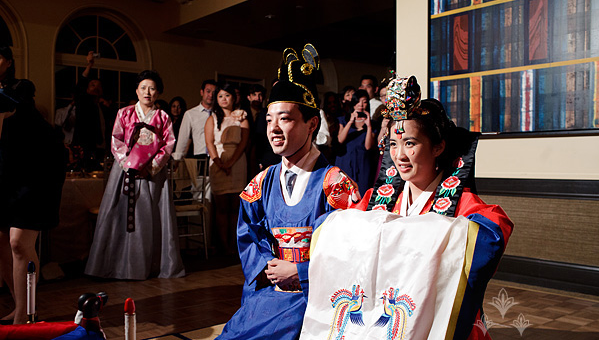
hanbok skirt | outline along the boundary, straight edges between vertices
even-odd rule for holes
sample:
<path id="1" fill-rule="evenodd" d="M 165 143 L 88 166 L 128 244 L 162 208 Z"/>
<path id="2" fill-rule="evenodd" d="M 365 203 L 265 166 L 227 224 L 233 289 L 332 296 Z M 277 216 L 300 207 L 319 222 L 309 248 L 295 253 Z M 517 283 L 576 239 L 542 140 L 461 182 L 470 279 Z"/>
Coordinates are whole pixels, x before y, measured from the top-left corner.
<path id="1" fill-rule="evenodd" d="M 126 174 L 116 162 L 112 168 L 99 211 L 93 242 L 84 274 L 106 278 L 144 280 L 151 276 L 162 278 L 183 277 L 185 273 L 180 254 L 176 217 L 168 180 L 166 167 L 149 179 L 139 178 L 135 180 L 136 201 L 135 206 L 135 230 L 127 233 L 127 220 L 128 196 L 123 193 L 123 182 Z"/>

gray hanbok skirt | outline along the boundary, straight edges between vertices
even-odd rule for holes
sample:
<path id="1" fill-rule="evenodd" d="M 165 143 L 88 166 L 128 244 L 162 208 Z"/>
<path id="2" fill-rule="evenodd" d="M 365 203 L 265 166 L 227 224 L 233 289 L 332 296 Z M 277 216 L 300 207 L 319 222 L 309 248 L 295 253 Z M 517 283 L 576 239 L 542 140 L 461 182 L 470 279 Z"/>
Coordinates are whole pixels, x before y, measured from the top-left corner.
<path id="1" fill-rule="evenodd" d="M 135 184 L 136 197 L 135 218 L 135 230 L 127 233 L 127 210 L 128 196 L 123 194 L 123 182 L 126 174 L 119 165 L 115 162 L 112 168 L 99 211 L 93 242 L 84 274 L 106 278 L 144 280 L 152 276 L 163 278 L 183 277 L 185 273 L 180 254 L 176 217 L 168 180 L 166 167 L 150 179 L 136 179 Z"/>

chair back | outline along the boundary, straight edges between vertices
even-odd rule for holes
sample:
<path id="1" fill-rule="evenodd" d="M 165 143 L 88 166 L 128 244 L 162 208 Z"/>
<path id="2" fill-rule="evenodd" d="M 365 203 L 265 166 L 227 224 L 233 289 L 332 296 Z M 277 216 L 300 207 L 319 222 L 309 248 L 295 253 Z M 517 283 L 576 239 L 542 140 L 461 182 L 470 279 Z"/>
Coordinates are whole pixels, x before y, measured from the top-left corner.
<path id="1" fill-rule="evenodd" d="M 193 205 L 204 205 L 206 200 L 207 188 L 209 179 L 208 174 L 208 159 L 185 158 L 175 166 L 175 162 L 171 159 L 169 167 L 169 177 L 173 194 L 173 200 L 176 206 Z"/>
<path id="2" fill-rule="evenodd" d="M 191 250 L 190 243 L 195 242 L 203 245 L 205 257 L 208 258 L 208 245 L 207 226 L 209 219 L 209 203 L 207 195 L 209 195 L 209 180 L 208 171 L 209 161 L 206 157 L 202 159 L 186 158 L 176 164 L 171 158 L 169 166 L 169 178 L 177 220 L 178 229 L 180 238 L 185 240 L 185 250 Z"/>

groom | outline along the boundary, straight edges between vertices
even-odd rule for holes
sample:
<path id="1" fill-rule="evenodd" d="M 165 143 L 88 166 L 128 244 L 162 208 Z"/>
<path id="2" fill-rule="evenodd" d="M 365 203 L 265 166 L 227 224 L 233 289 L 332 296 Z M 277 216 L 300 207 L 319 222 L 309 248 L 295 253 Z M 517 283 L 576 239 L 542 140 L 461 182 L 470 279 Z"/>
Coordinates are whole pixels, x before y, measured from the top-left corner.
<path id="1" fill-rule="evenodd" d="M 309 286 L 308 269 L 310 256 L 309 249 L 312 235 L 327 215 L 335 209 L 344 209 L 359 201 L 358 187 L 339 168 L 330 166 L 313 144 L 320 122 L 315 76 L 320 66 L 318 54 L 312 45 L 306 44 L 300 58 L 293 49 L 285 49 L 278 82 L 273 86 L 269 100 L 267 118 L 267 136 L 274 152 L 282 157 L 281 163 L 269 167 L 255 177 L 241 194 L 241 204 L 238 223 L 238 244 L 245 280 L 241 307 L 227 324 L 218 339 L 296 339 L 299 335 L 307 300 Z"/>

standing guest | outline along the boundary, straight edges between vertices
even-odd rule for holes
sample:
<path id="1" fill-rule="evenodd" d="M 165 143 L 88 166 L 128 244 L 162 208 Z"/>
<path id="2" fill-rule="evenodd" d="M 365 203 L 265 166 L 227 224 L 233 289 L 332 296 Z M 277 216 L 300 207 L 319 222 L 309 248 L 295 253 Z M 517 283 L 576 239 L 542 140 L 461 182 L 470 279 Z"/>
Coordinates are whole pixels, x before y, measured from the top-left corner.
<path id="1" fill-rule="evenodd" d="M 380 97 L 383 104 L 373 115 L 372 120 L 376 123 L 379 128 L 379 132 L 376 139 L 377 142 L 381 143 L 387 132 L 387 127 L 391 119 L 383 116 L 383 112 L 386 110 L 387 100 L 387 87 L 389 83 L 389 79 L 385 79 L 381 84 L 381 87 L 379 91 Z M 381 153 L 378 158 L 377 169 L 375 173 L 379 172 L 383 158 Z"/>
<path id="2" fill-rule="evenodd" d="M 168 106 L 170 109 L 170 117 L 173 125 L 173 129 L 175 137 L 178 137 L 180 129 L 184 115 L 187 110 L 187 106 L 185 101 L 182 97 L 178 96 L 171 99 L 171 100 Z"/>
<path id="3" fill-rule="evenodd" d="M 258 113 L 264 110 L 263 103 L 264 105 L 264 101 L 266 94 L 266 89 L 262 85 L 258 84 L 253 84 L 249 87 L 248 92 L 247 99 L 249 103 L 249 111 L 247 111 L 251 116 L 250 121 L 255 123 L 257 118 Z"/>
<path id="4" fill-rule="evenodd" d="M 342 90 L 340 94 L 342 108 L 345 113 L 350 112 L 354 109 L 350 105 L 351 99 L 353 95 L 356 91 L 355 87 L 351 86 L 345 86 Z"/>
<path id="5" fill-rule="evenodd" d="M 378 109 L 375 110 L 372 115 L 372 120 L 378 124 L 376 125 L 381 125 L 381 124 L 385 118 L 382 116 L 382 112 L 386 109 L 387 97 L 386 98 L 387 91 L 388 81 L 389 80 L 385 79 L 381 82 L 379 92 L 379 98 L 383 105 L 379 106 Z M 385 129 L 380 129 L 381 132 Z"/>
<path id="6" fill-rule="evenodd" d="M 9 46 L 0 46 L 0 131 L 1 135 L 0 142 L 0 277 L 6 282 L 15 302 L 15 310 L 1 319 L 3 324 L 23 324 L 27 322 L 26 307 L 27 303 L 26 288 L 27 268 L 30 260 L 40 269 L 35 243 L 40 231 L 51 229 L 58 224 L 60 199 L 65 176 L 65 161 L 63 144 L 51 126 L 36 109 L 34 99 L 35 85 L 27 79 L 15 79 L 15 66 L 12 52 Z"/>
<path id="7" fill-rule="evenodd" d="M 309 260 L 309 245 L 312 233 L 320 225 L 319 220 L 335 209 L 347 207 L 359 197 L 351 180 L 337 168 L 329 165 L 312 143 L 318 130 L 319 114 L 316 83 L 314 76 L 319 67 L 319 57 L 313 46 L 307 43 L 302 54 L 305 59 L 301 61 L 293 49 L 285 49 L 279 80 L 274 86 L 270 94 L 267 117 L 269 139 L 274 152 L 282 156 L 282 162 L 264 170 L 251 181 L 243 192 L 238 224 L 238 244 L 243 271 L 246 278 L 243 289 L 242 306 L 226 325 L 218 339 L 268 339 L 289 340 L 298 338 L 307 301 L 309 281 L 307 275 Z"/>
<path id="8" fill-rule="evenodd" d="M 326 143 L 319 145 L 317 144 L 320 150 L 331 164 L 335 163 L 336 152 L 338 148 L 338 142 L 339 124 L 338 119 L 339 115 L 343 113 L 341 107 L 341 103 L 337 94 L 333 92 L 327 92 L 324 94 L 323 105 L 321 111 L 322 116 L 324 117 L 322 124 L 327 124 L 329 137 Z"/>
<path id="9" fill-rule="evenodd" d="M 67 171 L 73 169 L 80 167 L 81 152 L 79 147 L 73 147 L 72 144 L 76 120 L 76 109 L 74 100 L 65 107 L 57 109 L 56 111 L 54 123 L 55 123 L 55 130 L 60 135 L 65 147 L 65 157 L 67 165 Z"/>
<path id="10" fill-rule="evenodd" d="M 362 195 L 372 186 L 374 173 L 373 164 L 373 157 L 376 147 L 375 134 L 368 109 L 368 93 L 363 90 L 358 90 L 354 94 L 350 103 L 354 110 L 339 119 L 339 129 L 338 138 L 340 146 L 337 156 L 335 165 L 339 167 L 357 182 L 360 192 Z"/>
<path id="11" fill-rule="evenodd" d="M 266 89 L 262 85 L 256 84 L 252 84 L 248 90 L 247 101 L 249 104 L 247 107 L 248 119 L 250 127 L 250 136 L 247 147 L 248 171 L 248 178 L 252 178 L 261 170 L 260 165 L 261 164 L 259 154 L 260 156 L 265 152 L 272 151 L 268 142 L 266 139 L 260 141 L 265 135 L 266 124 L 265 123 L 265 118 L 266 110 L 263 106 L 266 93 Z M 259 124 L 258 119 L 263 120 Z M 259 127 L 262 131 L 256 131 Z M 274 163 L 278 163 L 279 160 Z"/>
<path id="12" fill-rule="evenodd" d="M 172 157 L 176 160 L 180 160 L 190 152 L 195 158 L 203 158 L 207 157 L 207 153 L 205 140 L 204 129 L 207 119 L 211 115 L 214 102 L 215 92 L 217 86 L 215 81 L 210 79 L 203 82 L 201 87 L 200 94 L 202 98 L 200 104 L 188 110 L 183 117 L 177 140 L 177 145 Z M 188 152 L 191 145 L 192 151 Z"/>
<path id="13" fill-rule="evenodd" d="M 213 194 L 215 206 L 215 220 L 222 245 L 226 254 L 236 254 L 235 230 L 237 222 L 237 213 L 239 209 L 239 194 L 244 188 L 247 182 L 247 164 L 244 152 L 249 138 L 249 125 L 246 112 L 240 109 L 235 110 L 236 94 L 234 85 L 226 84 L 221 89 L 217 88 L 217 105 L 211 118 L 207 120 L 204 130 L 206 139 L 206 143 L 210 157 L 210 173 L 211 189 Z"/>
<path id="14" fill-rule="evenodd" d="M 327 161 L 329 160 L 330 154 L 331 137 L 329 131 L 329 126 L 327 121 L 323 110 L 319 110 L 320 118 L 320 124 L 318 132 L 316 137 L 314 141 L 315 146 L 319 149 Z"/>
<path id="15" fill-rule="evenodd" d="M 383 109 L 386 108 L 387 98 L 387 92 L 388 80 L 386 80 L 381 83 L 381 87 L 379 91 L 379 98 L 383 104 Z"/>
<path id="16" fill-rule="evenodd" d="M 75 96 L 75 104 L 77 111 L 74 134 L 73 135 L 73 144 L 79 146 L 83 149 L 84 167 L 87 171 L 101 168 L 99 164 L 103 159 L 105 152 L 106 145 L 109 144 L 109 133 L 113 116 L 111 107 L 111 103 L 103 98 L 103 83 L 98 79 L 94 79 L 90 74 L 95 61 L 94 53 L 91 50 L 86 57 L 87 65 L 83 72 L 77 84 L 77 88 Z"/>
<path id="17" fill-rule="evenodd" d="M 66 106 L 67 107 L 60 108 L 56 110 L 55 121 L 55 126 L 59 127 L 61 132 L 63 136 L 63 142 L 65 145 L 69 145 L 72 143 L 76 118 L 76 111 L 75 102 L 73 101 Z"/>
<path id="18" fill-rule="evenodd" d="M 277 164 L 281 162 L 281 156 L 274 152 L 267 134 L 267 109 L 260 110 L 256 117 L 254 135 L 251 142 L 255 144 L 256 160 L 258 163 L 258 170 L 261 171 L 269 167 L 269 166 Z M 278 80 L 275 78 L 272 82 L 271 89 Z"/>
<path id="19" fill-rule="evenodd" d="M 236 109 L 240 109 L 241 107 L 241 93 L 239 87 L 235 87 L 235 93 L 236 97 L 234 105 L 235 110 Z"/>
<path id="20" fill-rule="evenodd" d="M 376 77 L 372 75 L 364 75 L 361 77 L 359 89 L 364 90 L 368 93 L 369 97 L 369 105 L 371 110 L 370 113 L 371 117 L 383 104 L 377 97 L 377 94 L 379 90 L 378 86 L 378 81 Z"/>
<path id="21" fill-rule="evenodd" d="M 143 280 L 154 274 L 161 278 L 181 277 L 185 275 L 179 251 L 178 237 L 174 207 L 167 177 L 167 163 L 171 154 L 175 140 L 170 119 L 164 111 L 156 109 L 154 104 L 159 94 L 163 92 L 163 83 L 157 72 L 145 70 L 138 75 L 136 92 L 139 100 L 136 104 L 119 110 L 112 134 L 112 150 L 115 160 L 99 211 L 94 239 L 85 271 L 87 275 L 109 278 Z"/>

